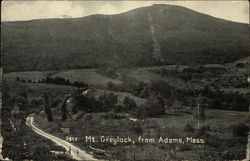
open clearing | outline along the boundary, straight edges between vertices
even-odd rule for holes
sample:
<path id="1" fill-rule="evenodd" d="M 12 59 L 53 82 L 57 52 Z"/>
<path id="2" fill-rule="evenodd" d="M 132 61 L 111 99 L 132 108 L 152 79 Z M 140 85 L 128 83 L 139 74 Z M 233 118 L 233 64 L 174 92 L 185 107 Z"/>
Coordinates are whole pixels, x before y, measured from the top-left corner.
<path id="1" fill-rule="evenodd" d="M 121 83 L 121 81 L 107 77 L 96 72 L 96 69 L 76 69 L 74 70 L 69 70 L 57 73 L 53 75 L 53 77 L 57 77 L 56 76 L 64 78 L 70 80 L 71 82 L 78 81 L 86 83 L 92 85 L 104 85 L 109 82 L 117 83 Z"/>
<path id="2" fill-rule="evenodd" d="M 45 77 L 46 77 L 47 74 L 51 73 L 51 71 L 27 71 L 23 72 L 13 72 L 2 75 L 5 76 L 3 77 L 11 80 L 15 80 L 18 76 L 21 79 L 27 80 L 31 80 L 36 81 L 40 80 Z"/>

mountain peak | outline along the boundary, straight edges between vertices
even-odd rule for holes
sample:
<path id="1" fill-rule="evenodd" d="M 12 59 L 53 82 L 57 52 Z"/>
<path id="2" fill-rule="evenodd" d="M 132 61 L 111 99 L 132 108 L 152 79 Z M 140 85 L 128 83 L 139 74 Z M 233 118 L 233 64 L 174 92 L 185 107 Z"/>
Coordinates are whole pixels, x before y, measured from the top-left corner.
<path id="1" fill-rule="evenodd" d="M 40 20 L 29 22 L 14 22 L 2 23 L 2 33 L 4 66 L 5 70 L 11 71 L 24 70 L 38 70 L 97 67 L 117 64 L 122 67 L 139 66 L 146 66 L 154 64 L 182 64 L 187 65 L 231 62 L 239 58 L 247 56 L 250 51 L 249 46 L 249 25 L 242 24 L 223 20 L 199 13 L 183 7 L 172 5 L 156 4 L 151 6 L 139 8 L 123 13 L 115 15 L 94 15 L 81 18 L 73 18 L 68 21 L 64 19 L 52 19 L 48 21 Z"/>

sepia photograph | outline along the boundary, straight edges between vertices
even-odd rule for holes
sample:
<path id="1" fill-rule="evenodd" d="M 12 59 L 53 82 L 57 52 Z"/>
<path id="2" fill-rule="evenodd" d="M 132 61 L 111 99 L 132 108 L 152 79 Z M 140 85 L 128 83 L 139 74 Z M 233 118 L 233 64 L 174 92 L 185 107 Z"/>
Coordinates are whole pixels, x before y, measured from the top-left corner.
<path id="1" fill-rule="evenodd" d="M 2 0 L 1 5 L 1 17 L 0 116 L 0 161 L 7 161 L 250 161 L 250 45 L 249 4 L 248 0 L 221 1 L 213 0 L 136 0 L 125 1 L 93 0 L 53 0 L 49 1 L 35 0 Z"/>

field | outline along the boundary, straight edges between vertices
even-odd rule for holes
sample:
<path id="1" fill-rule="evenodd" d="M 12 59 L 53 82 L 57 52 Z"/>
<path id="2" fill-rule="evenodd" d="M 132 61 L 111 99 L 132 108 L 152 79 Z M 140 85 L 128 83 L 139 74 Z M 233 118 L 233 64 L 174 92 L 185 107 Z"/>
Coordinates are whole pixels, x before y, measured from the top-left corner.
<path id="1" fill-rule="evenodd" d="M 52 71 L 54 70 L 48 71 L 34 71 L 16 72 L 12 72 L 4 74 L 4 77 L 8 79 L 14 80 L 18 77 L 20 77 L 20 79 L 36 81 L 41 80 L 41 79 L 46 77 L 47 76 L 57 77 L 61 77 L 69 80 L 73 82 L 75 81 L 79 81 L 90 84 L 91 85 L 104 85 L 109 82 L 117 83 L 121 83 L 123 81 L 122 78 L 118 77 L 114 79 L 106 76 L 97 72 L 97 69 L 93 68 L 91 69 L 80 69 L 68 70 Z M 157 80 L 162 78 L 151 70 L 163 68 L 169 70 L 182 70 L 188 67 L 186 66 L 169 65 L 165 65 L 163 66 L 158 66 L 135 68 L 121 69 L 118 71 L 121 75 L 125 77 L 129 77 L 129 79 L 138 81 L 149 82 L 153 80 Z"/>
<path id="2" fill-rule="evenodd" d="M 57 71 L 37 71 L 17 72 L 13 72 L 5 74 L 4 75 L 5 78 L 7 79 L 14 80 L 18 77 L 27 81 L 28 80 L 36 81 L 41 80 L 41 79 L 47 77 L 45 76 L 57 77 L 61 77 L 70 80 L 71 82 L 78 81 L 86 83 L 90 85 L 94 85 L 102 86 L 109 82 L 117 83 L 121 83 L 121 81 L 107 77 L 96 72 L 96 69 L 74 69 L 76 70 Z"/>
<path id="3" fill-rule="evenodd" d="M 107 77 L 96 72 L 96 69 L 76 69 L 74 70 L 69 70 L 57 73 L 58 74 L 53 75 L 53 77 L 57 77 L 55 76 L 61 77 L 67 79 L 68 79 L 73 82 L 74 81 L 79 81 L 93 85 L 102 86 L 109 82 L 117 83 L 121 83 L 121 81 Z"/>
<path id="4" fill-rule="evenodd" d="M 36 81 L 40 80 L 45 77 L 46 77 L 47 74 L 51 73 L 51 71 L 27 71 L 23 72 L 14 72 L 8 73 L 3 75 L 3 77 L 7 79 L 14 80 L 18 77 L 21 79 L 27 80 L 31 80 Z"/>
<path id="5" fill-rule="evenodd" d="M 199 123 L 199 127 L 208 125 L 213 129 L 221 130 L 222 129 L 228 128 L 230 125 L 235 124 L 242 122 L 244 122 L 248 115 L 248 113 L 246 112 L 231 111 L 223 110 L 213 110 L 210 109 L 206 110 L 206 119 L 203 121 L 202 119 Z M 148 118 L 151 120 L 157 122 L 160 127 L 165 127 L 167 128 L 172 127 L 176 128 L 183 129 L 186 123 L 192 121 L 193 119 L 192 115 L 184 113 L 178 113 L 177 115 L 173 114 L 174 115 L 165 115 L 159 119 L 157 118 Z M 196 126 L 198 126 L 197 121 L 194 122 L 196 122 Z"/>

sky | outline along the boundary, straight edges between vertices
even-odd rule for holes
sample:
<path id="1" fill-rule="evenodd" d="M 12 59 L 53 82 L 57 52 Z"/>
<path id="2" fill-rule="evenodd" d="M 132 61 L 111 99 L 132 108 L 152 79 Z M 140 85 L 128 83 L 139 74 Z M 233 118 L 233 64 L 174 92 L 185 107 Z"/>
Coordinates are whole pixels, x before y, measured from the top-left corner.
<path id="1" fill-rule="evenodd" d="M 145 0 L 137 1 L 106 1 L 108 0 L 100 1 L 37 1 L 22 1 L 3 1 L 1 7 L 1 21 L 19 21 L 35 19 L 53 18 L 74 17 L 82 17 L 93 14 L 115 14 L 127 11 L 136 8 L 145 6 L 149 6 L 153 4 L 171 4 L 183 6 L 189 8 L 198 12 L 207 14 L 216 17 L 233 21 L 245 23 L 249 23 L 249 4 L 248 0 L 222 1 L 196 1 L 192 0 L 186 1 L 165 1 L 161 0 L 155 1 L 149 1 Z"/>

